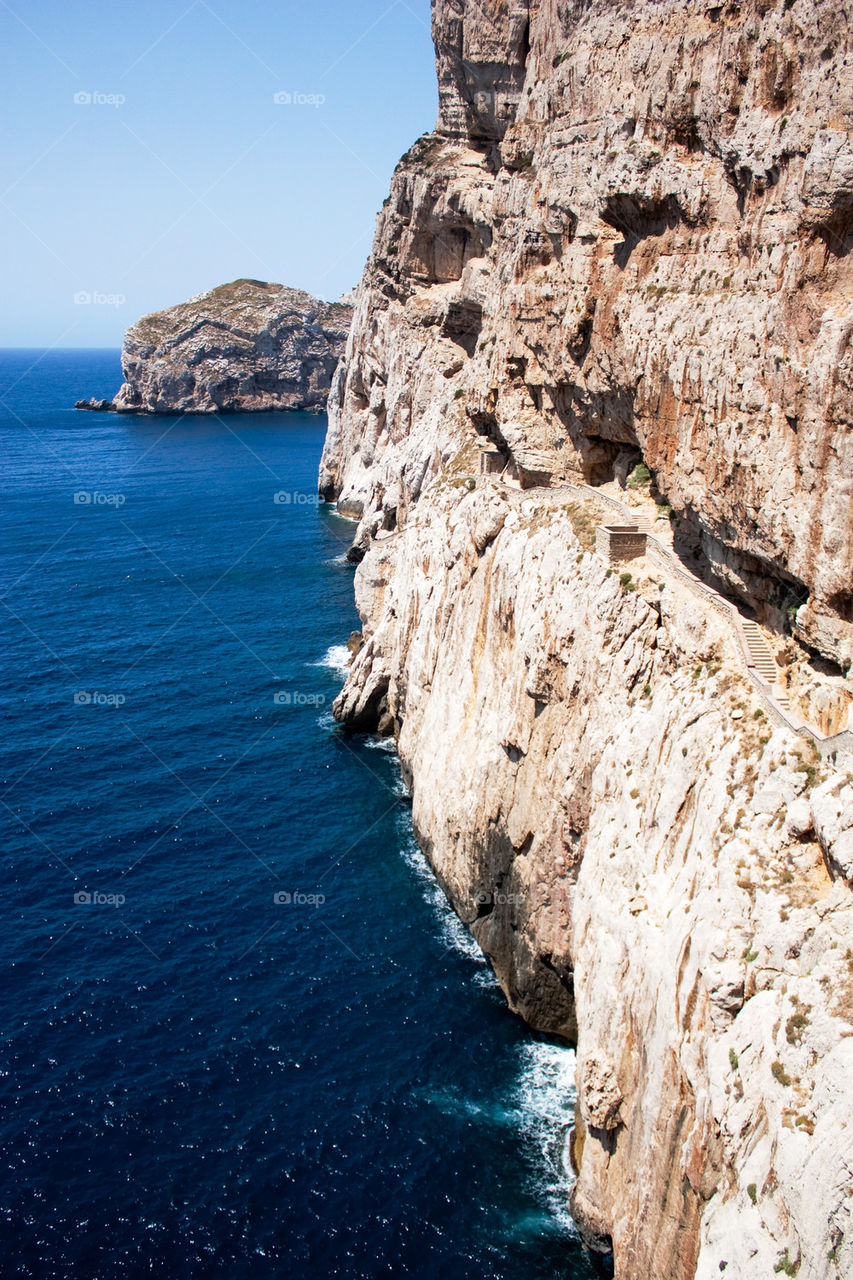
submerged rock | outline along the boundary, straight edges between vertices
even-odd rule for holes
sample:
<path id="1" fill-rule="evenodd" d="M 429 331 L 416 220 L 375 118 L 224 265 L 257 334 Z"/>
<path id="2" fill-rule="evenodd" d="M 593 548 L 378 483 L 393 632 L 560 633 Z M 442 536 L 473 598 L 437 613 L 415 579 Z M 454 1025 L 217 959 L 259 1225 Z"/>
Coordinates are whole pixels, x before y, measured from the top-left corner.
<path id="1" fill-rule="evenodd" d="M 99 399 L 91 396 L 88 400 L 82 399 L 75 402 L 75 409 L 97 411 L 112 411 L 115 407 L 114 402 L 105 398 Z"/>

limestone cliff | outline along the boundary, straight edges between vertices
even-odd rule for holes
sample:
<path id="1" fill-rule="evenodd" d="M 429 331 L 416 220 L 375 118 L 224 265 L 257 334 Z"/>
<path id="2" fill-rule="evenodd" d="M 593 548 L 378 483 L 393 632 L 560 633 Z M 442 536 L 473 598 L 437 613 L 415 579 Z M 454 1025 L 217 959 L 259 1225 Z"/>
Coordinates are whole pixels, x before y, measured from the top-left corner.
<path id="1" fill-rule="evenodd" d="M 120 412 L 179 413 L 258 411 L 278 409 L 322 410 L 325 406 L 334 370 L 344 346 L 352 315 L 349 304 L 323 302 L 302 291 L 244 278 L 221 286 L 177 306 L 143 317 L 126 332 L 122 353 L 124 383 L 113 402 L 81 404 L 77 407 L 110 408 Z"/>
<path id="2" fill-rule="evenodd" d="M 435 0 L 433 15 L 440 97 L 439 124 L 397 166 L 356 303 L 353 329 L 333 387 L 320 491 L 357 519 L 353 552 L 364 639 L 334 712 L 354 729 L 392 728 L 412 791 L 415 829 L 448 896 L 491 960 L 510 1004 L 536 1028 L 578 1044 L 575 1216 L 592 1247 L 613 1249 L 618 1280 L 853 1276 L 853 1101 L 853 784 L 843 759 L 791 731 L 746 676 L 736 633 L 681 566 L 727 590 L 759 623 L 781 662 L 790 649 L 789 689 L 819 688 L 810 705 L 849 708 L 853 654 L 853 437 L 850 430 L 853 62 L 844 7 L 810 0 L 744 4 Z M 672 554 L 640 558 L 616 573 L 595 554 L 595 529 L 638 462 L 652 473 L 643 509 L 673 525 Z M 477 454 L 487 446 L 502 475 L 483 475 Z"/>
<path id="3" fill-rule="evenodd" d="M 335 392 L 347 432 L 331 434 L 324 483 L 387 513 L 416 496 L 437 467 L 432 445 L 468 421 L 501 444 L 526 482 L 581 473 L 594 482 L 611 475 L 624 453 L 643 455 L 690 544 L 698 544 L 712 567 L 772 621 L 795 607 L 801 637 L 846 668 L 853 659 L 853 435 L 851 431 L 853 242 L 853 76 L 847 11 L 829 0 L 730 5 L 703 3 L 467 3 L 433 7 L 441 108 L 438 130 L 417 143 L 397 168 L 360 295 L 355 337 Z M 428 380 L 436 431 L 407 429 Z M 409 382 L 410 355 L 419 344 L 431 353 Z"/>

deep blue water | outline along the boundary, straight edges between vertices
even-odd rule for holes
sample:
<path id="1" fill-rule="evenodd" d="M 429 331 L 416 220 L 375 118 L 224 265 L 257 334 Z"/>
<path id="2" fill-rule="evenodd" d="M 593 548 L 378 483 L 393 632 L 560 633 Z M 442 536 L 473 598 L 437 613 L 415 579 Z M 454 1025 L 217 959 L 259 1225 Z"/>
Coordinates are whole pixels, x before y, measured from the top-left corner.
<path id="1" fill-rule="evenodd" d="M 298 414 L 152 419 L 74 412 L 75 398 L 114 394 L 120 380 L 117 352 L 0 352 L 0 405 L 4 466 L 2 598 L 8 698 L 2 774 L 3 862 L 0 1268 L 9 1277 L 340 1277 L 584 1277 L 591 1274 L 566 1214 L 565 1131 L 570 1119 L 572 1054 L 533 1040 L 507 1009 L 479 954 L 440 896 L 416 849 L 395 758 L 384 746 L 343 736 L 328 711 L 341 682 L 340 646 L 357 622 L 345 552 L 352 527 L 312 500 L 326 419 Z"/>

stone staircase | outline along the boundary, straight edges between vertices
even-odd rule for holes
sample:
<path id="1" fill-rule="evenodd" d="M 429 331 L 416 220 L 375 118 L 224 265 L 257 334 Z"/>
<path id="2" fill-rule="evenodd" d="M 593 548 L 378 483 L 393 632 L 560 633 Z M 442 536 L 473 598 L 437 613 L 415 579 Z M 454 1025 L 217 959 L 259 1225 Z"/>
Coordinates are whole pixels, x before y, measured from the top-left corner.
<path id="1" fill-rule="evenodd" d="M 753 668 L 760 680 L 768 686 L 775 701 L 783 712 L 791 710 L 788 695 L 777 689 L 778 669 L 773 653 L 758 625 L 754 621 L 742 619 L 740 623 L 746 648 L 747 665 Z"/>

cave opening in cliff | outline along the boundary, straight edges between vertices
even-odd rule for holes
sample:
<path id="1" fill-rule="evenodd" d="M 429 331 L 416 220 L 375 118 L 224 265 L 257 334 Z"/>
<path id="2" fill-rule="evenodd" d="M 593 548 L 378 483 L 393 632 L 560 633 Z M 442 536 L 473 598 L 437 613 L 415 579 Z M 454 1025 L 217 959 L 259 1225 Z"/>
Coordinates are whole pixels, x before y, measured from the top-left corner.
<path id="1" fill-rule="evenodd" d="M 831 609 L 844 621 L 849 622 L 853 622 L 853 590 L 840 591 L 829 596 L 828 603 Z"/>
<path id="2" fill-rule="evenodd" d="M 634 394 L 628 387 L 607 388 L 591 396 L 588 391 L 582 393 L 574 382 L 568 379 L 544 387 L 550 406 L 564 430 L 573 454 L 570 464 L 572 469 L 580 470 L 586 483 L 597 487 L 616 479 L 623 485 L 632 467 L 644 460 L 635 428 Z"/>
<path id="3" fill-rule="evenodd" d="M 509 446 L 499 427 L 497 419 L 493 413 L 488 410 L 471 406 L 466 411 L 470 421 L 480 439 L 483 452 L 481 456 L 481 466 L 483 474 L 500 474 L 504 480 L 514 483 L 519 482 L 519 472 Z"/>

